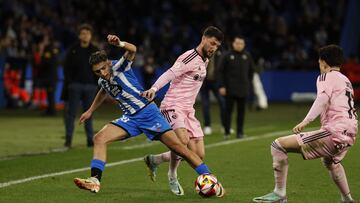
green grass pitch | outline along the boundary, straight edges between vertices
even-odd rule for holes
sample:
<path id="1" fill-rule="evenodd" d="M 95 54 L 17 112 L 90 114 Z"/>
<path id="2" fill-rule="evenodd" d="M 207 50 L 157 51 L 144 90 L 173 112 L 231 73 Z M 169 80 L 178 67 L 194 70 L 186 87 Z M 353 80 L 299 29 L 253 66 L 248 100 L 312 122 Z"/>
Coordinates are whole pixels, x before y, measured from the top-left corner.
<path id="1" fill-rule="evenodd" d="M 251 202 L 252 198 L 270 192 L 273 188 L 273 174 L 271 164 L 270 145 L 274 138 L 288 134 L 294 125 L 301 121 L 306 114 L 311 104 L 271 104 L 268 110 L 259 112 L 253 111 L 247 111 L 245 126 L 246 139 L 237 143 L 233 135 L 228 144 L 224 142 L 218 117 L 218 106 L 212 106 L 213 126 L 214 134 L 205 137 L 205 142 L 207 146 L 205 161 L 212 171 L 223 184 L 227 192 L 224 198 L 217 198 L 203 199 L 194 192 L 194 181 L 197 175 L 184 161 L 177 172 L 185 192 L 185 196 L 179 197 L 172 195 L 168 188 L 167 177 L 167 164 L 162 164 L 158 170 L 157 182 L 153 183 L 148 177 L 144 163 L 139 159 L 147 154 L 163 152 L 167 149 L 159 143 L 148 143 L 143 135 L 125 142 L 112 143 L 108 148 L 108 163 L 131 160 L 131 162 L 108 167 L 104 170 L 101 189 L 99 193 L 95 194 L 77 188 L 72 181 L 74 177 L 86 177 L 90 174 L 88 170 L 48 177 L 3 187 L 4 183 L 43 175 L 88 167 L 92 156 L 92 150 L 85 147 L 85 138 L 83 126 L 76 126 L 74 137 L 74 148 L 64 152 L 57 152 L 64 142 L 64 126 L 61 111 L 57 117 L 49 118 L 40 117 L 39 112 L 32 110 L 0 110 L 0 202 L 8 203 L 19 202 L 114 202 L 214 202 L 247 203 Z M 340 196 L 337 189 L 320 160 L 303 161 L 301 155 L 289 154 L 289 172 L 287 188 L 288 199 L 290 203 L 326 203 L 337 202 Z M 360 201 L 360 179 L 358 175 L 360 171 L 360 148 L 356 143 L 343 160 L 353 197 Z M 119 116 L 120 111 L 110 105 L 104 105 L 94 116 L 94 124 L 95 130 L 99 130 L 105 124 Z M 315 128 L 320 125 L 317 120 L 309 128 Z M 201 121 L 201 111 L 198 107 L 197 116 Z"/>

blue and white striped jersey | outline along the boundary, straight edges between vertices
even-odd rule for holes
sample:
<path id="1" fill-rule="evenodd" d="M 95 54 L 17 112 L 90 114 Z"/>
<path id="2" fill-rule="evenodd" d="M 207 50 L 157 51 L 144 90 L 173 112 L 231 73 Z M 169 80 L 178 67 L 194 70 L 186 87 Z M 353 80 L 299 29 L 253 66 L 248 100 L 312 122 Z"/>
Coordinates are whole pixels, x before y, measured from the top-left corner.
<path id="1" fill-rule="evenodd" d="M 101 87 L 103 89 L 111 96 L 118 101 L 119 105 L 122 110 L 126 115 L 130 115 L 134 114 L 143 108 L 150 103 L 147 99 L 139 95 L 145 89 L 141 86 L 131 68 L 132 61 L 127 60 L 123 57 L 119 60 L 112 60 L 112 67 L 113 75 L 109 81 L 99 78 L 98 83 Z"/>

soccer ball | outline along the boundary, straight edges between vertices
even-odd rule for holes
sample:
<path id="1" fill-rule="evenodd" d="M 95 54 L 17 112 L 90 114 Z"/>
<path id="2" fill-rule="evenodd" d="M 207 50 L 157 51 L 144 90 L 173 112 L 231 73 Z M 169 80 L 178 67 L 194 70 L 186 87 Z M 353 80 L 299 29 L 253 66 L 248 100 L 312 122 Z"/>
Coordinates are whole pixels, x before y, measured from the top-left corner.
<path id="1" fill-rule="evenodd" d="M 219 184 L 217 179 L 214 175 L 210 174 L 203 174 L 199 176 L 198 176 L 196 180 L 195 181 L 195 189 L 198 194 L 203 197 L 211 197 L 215 195 L 219 192 Z"/>

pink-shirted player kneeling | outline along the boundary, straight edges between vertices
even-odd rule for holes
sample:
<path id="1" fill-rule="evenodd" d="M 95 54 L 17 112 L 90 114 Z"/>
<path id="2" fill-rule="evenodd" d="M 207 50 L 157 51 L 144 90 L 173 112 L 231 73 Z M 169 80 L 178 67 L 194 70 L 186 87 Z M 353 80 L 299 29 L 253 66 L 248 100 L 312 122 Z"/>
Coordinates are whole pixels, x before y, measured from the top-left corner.
<path id="1" fill-rule="evenodd" d="M 353 94 L 353 88 L 348 78 L 339 72 L 344 59 L 343 52 L 339 46 L 333 45 L 329 45 L 319 49 L 319 65 L 321 74 L 317 79 L 317 97 L 304 120 L 292 129 L 295 134 L 279 138 L 272 142 L 271 147 L 271 152 L 273 159 L 273 166 L 275 181 L 275 188 L 273 192 L 253 199 L 254 202 L 282 203 L 287 202 L 286 191 L 286 183 L 288 168 L 288 152 L 301 153 L 305 160 L 321 158 L 324 165 L 328 170 L 331 177 L 339 189 L 341 194 L 341 200 L 338 202 L 347 203 L 354 203 L 355 201 L 351 196 L 345 172 L 341 162 L 350 147 L 355 143 L 355 139 L 358 129 L 358 124 L 356 110 L 354 107 Z M 321 121 L 321 129 L 314 131 L 302 133 L 302 130 L 312 121 L 320 115 Z"/>

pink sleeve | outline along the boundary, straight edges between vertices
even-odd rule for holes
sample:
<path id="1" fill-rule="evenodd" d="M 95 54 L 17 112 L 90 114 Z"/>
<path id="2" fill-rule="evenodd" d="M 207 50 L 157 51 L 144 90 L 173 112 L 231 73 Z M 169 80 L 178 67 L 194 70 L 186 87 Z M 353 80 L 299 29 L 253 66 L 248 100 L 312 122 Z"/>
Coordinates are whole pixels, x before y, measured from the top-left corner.
<path id="1" fill-rule="evenodd" d="M 155 92 L 162 88 L 163 87 L 168 83 L 173 80 L 176 76 L 171 69 L 168 69 L 166 72 L 161 75 L 153 85 L 151 88 L 151 89 L 155 90 Z"/>
<path id="2" fill-rule="evenodd" d="M 330 98 L 329 97 L 326 93 L 321 93 L 317 95 L 317 97 L 314 102 L 312 106 L 307 115 L 303 121 L 307 122 L 308 123 L 312 122 L 315 119 L 326 109 L 328 103 Z"/>
<path id="3" fill-rule="evenodd" d="M 176 61 L 173 66 L 169 69 L 163 74 L 159 77 L 152 87 L 153 90 L 157 91 L 163 87 L 174 79 L 189 71 L 189 67 L 191 67 L 186 65 L 182 62 L 183 56 L 182 54 Z"/>

